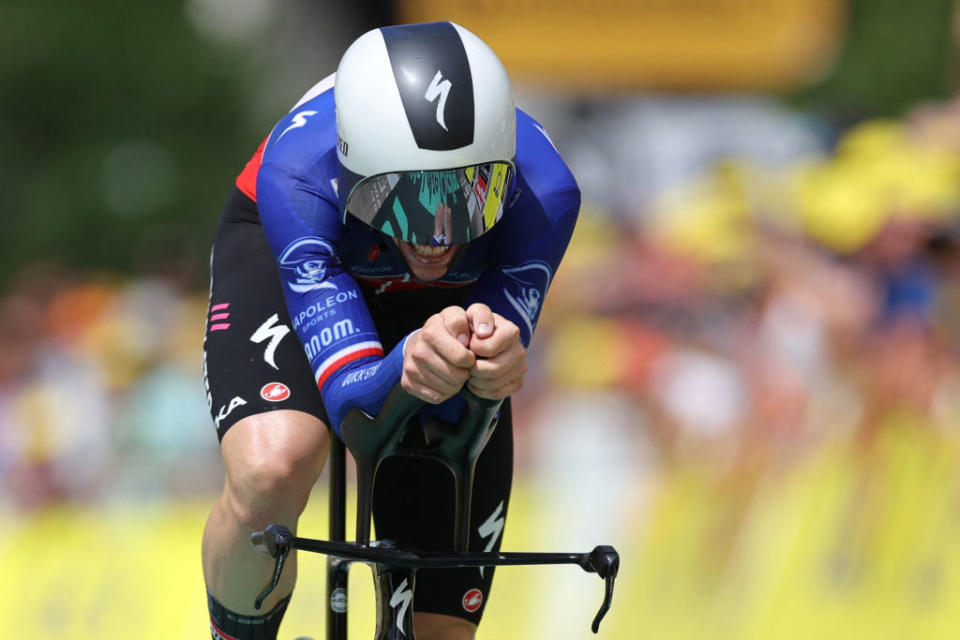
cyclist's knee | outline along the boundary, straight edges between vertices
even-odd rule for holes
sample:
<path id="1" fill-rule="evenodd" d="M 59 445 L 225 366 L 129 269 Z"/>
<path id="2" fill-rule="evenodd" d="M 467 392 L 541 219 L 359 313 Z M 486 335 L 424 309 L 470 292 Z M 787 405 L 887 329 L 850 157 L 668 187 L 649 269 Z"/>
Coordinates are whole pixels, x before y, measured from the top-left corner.
<path id="1" fill-rule="evenodd" d="M 282 518 L 284 524 L 291 524 L 287 519 L 298 517 L 306 506 L 306 502 L 312 482 L 308 481 L 287 462 L 280 460 L 269 460 L 258 457 L 251 461 L 249 466 L 230 480 L 227 492 L 230 508 L 236 519 L 250 529 L 259 529 Z"/>
<path id="2" fill-rule="evenodd" d="M 261 528 L 279 518 L 286 519 L 298 517 L 305 507 L 312 487 L 320 474 L 329 444 L 326 427 L 317 419 L 302 413 L 289 411 L 258 414 L 241 420 L 228 431 L 221 445 L 227 471 L 227 487 L 225 492 L 231 510 L 239 521 L 251 529 Z"/>
<path id="3" fill-rule="evenodd" d="M 422 612 L 415 612 L 414 617 L 414 627 L 416 640 L 474 640 L 477 626 L 466 620 L 452 616 L 446 615 Z"/>

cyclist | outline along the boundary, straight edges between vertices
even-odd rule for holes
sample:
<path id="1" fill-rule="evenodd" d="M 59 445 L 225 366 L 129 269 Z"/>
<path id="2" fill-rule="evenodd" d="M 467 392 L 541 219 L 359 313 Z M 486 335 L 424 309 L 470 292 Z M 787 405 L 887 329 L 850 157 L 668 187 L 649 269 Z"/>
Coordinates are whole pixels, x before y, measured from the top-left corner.
<path id="1" fill-rule="evenodd" d="M 248 534 L 273 522 L 294 528 L 326 459 L 329 434 L 354 406 L 375 415 L 398 380 L 407 391 L 429 403 L 423 412 L 455 422 L 464 404 L 456 394 L 465 384 L 480 397 L 504 399 L 498 428 L 478 461 L 470 549 L 499 550 L 511 485 L 513 451 L 509 396 L 522 386 L 526 353 L 546 292 L 572 234 L 580 204 L 579 188 L 540 124 L 515 107 L 509 80 L 499 59 L 480 39 L 455 23 L 439 22 L 374 29 L 348 47 L 335 73 L 314 86 L 275 127 L 242 172 L 221 216 L 212 251 L 210 308 L 204 345 L 205 385 L 226 468 L 225 489 L 211 512 L 203 537 L 203 563 L 213 637 L 274 639 L 294 584 L 294 558 L 261 613 L 253 610 L 253 599 L 271 575 L 272 559 L 253 550 Z M 413 549 L 450 549 L 453 529 L 452 482 L 443 466 L 400 457 L 383 463 L 373 499 L 376 535 Z M 472 638 L 485 606 L 493 569 L 421 570 L 414 601 L 417 638 Z"/>

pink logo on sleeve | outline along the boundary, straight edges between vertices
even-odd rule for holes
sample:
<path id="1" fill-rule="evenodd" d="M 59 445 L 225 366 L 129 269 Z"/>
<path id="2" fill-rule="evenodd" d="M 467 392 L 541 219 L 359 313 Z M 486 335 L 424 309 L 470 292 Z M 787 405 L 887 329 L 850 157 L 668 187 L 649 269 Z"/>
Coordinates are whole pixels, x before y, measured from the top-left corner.
<path id="1" fill-rule="evenodd" d="M 230 327 L 230 323 L 226 321 L 230 318 L 230 313 L 227 311 L 231 303 L 222 303 L 220 304 L 212 305 L 210 308 L 210 314 L 209 321 L 210 325 L 209 330 L 214 331 L 226 330 Z"/>

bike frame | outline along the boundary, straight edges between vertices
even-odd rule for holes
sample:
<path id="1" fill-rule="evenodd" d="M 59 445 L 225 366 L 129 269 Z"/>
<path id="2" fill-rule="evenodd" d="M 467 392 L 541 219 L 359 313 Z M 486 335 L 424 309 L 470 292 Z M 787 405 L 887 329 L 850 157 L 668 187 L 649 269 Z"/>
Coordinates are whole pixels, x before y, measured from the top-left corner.
<path id="1" fill-rule="evenodd" d="M 467 551 L 474 470 L 478 458 L 495 427 L 500 402 L 481 399 L 464 389 L 460 394 L 468 405 L 458 425 L 426 423 L 424 432 L 427 448 L 409 448 L 402 443 L 412 418 L 425 403 L 406 393 L 398 384 L 390 393 L 379 415 L 375 419 L 355 408 L 344 421 L 341 430 L 343 442 L 333 435 L 330 456 L 329 541 L 295 537 L 285 526 L 273 525 L 251 535 L 253 546 L 277 559 L 272 581 L 255 600 L 255 608 L 259 608 L 278 583 L 289 552 L 294 549 L 327 554 L 327 640 L 347 640 L 347 584 L 350 563 L 362 561 L 374 570 L 377 605 L 377 627 L 375 640 L 413 639 L 413 597 L 417 569 L 517 565 L 576 564 L 586 571 L 598 574 L 605 582 L 604 599 L 591 627 L 595 634 L 611 604 L 615 579 L 619 569 L 619 556 L 612 546 L 599 546 L 587 553 L 480 553 Z M 453 473 L 455 486 L 455 529 L 452 552 L 402 551 L 387 541 L 369 543 L 373 485 L 377 470 L 384 459 L 395 455 L 430 457 L 443 463 Z M 356 542 L 346 542 L 346 449 L 350 450 L 357 464 L 357 509 Z"/>
<path id="2" fill-rule="evenodd" d="M 327 640 L 347 640 L 347 598 L 348 574 L 351 562 L 341 556 L 327 555 Z M 328 510 L 329 514 L 328 537 L 331 542 L 346 542 L 346 453 L 344 444 L 335 434 L 331 433 L 329 496 Z"/>

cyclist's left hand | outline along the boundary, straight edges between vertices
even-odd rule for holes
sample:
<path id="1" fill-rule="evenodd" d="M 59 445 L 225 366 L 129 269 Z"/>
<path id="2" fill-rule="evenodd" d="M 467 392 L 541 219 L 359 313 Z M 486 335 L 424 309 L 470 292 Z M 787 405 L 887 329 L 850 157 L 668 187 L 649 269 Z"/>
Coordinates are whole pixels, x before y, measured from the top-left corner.
<path id="1" fill-rule="evenodd" d="M 523 378 L 527 368 L 525 357 L 526 350 L 521 343 L 519 328 L 510 320 L 491 311 L 487 305 L 475 303 L 466 310 L 471 329 L 469 348 L 477 357 L 475 365 L 471 368 L 467 386 L 476 396 L 492 399 L 503 399 L 519 390 L 523 384 Z"/>

